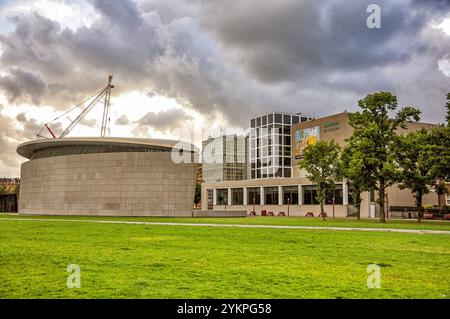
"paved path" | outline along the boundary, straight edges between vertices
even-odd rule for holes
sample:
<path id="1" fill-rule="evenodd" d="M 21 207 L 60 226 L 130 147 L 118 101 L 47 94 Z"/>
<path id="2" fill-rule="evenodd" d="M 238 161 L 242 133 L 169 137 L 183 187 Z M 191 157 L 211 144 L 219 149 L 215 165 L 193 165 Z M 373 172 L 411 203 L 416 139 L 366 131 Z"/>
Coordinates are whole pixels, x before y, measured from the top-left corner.
<path id="1" fill-rule="evenodd" d="M 97 220 L 56 219 L 32 218 L 0 218 L 0 221 L 4 220 L 11 221 L 35 221 L 70 222 L 94 223 L 113 224 L 121 224 L 144 225 L 182 226 L 197 227 L 219 227 L 242 228 L 251 228 L 274 229 L 290 229 L 313 230 L 322 230 L 345 231 L 356 231 L 379 232 L 407 233 L 418 234 L 435 234 L 450 235 L 450 231 L 438 230 L 424 230 L 385 228 L 368 228 L 346 227 L 333 227 L 311 226 L 299 226 L 277 225 L 259 225 L 237 224 L 220 224 L 198 223 L 187 223 L 165 222 L 130 221 Z"/>

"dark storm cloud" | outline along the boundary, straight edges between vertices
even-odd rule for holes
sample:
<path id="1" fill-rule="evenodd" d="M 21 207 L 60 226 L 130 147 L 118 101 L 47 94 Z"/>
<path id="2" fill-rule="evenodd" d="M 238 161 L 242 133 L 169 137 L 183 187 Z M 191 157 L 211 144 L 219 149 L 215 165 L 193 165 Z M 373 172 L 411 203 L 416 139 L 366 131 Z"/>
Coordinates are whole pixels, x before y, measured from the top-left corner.
<path id="1" fill-rule="evenodd" d="M 44 85 L 32 85 L 22 80 L 16 82 L 12 70 L 2 77 L 2 88 L 12 100 L 48 103 L 62 110 L 83 99 L 105 85 L 106 74 L 114 74 L 115 94 L 136 90 L 173 97 L 186 107 L 195 109 L 208 117 L 220 111 L 235 125 L 246 126 L 250 116 L 270 110 L 299 111 L 324 115 L 347 108 L 354 109 L 358 99 L 374 90 L 388 89 L 399 95 L 400 101 L 416 102 L 432 110 L 440 109 L 450 82 L 437 68 L 437 62 L 450 52 L 448 37 L 444 33 L 430 28 L 430 22 L 436 22 L 449 12 L 448 1 L 419 1 L 415 0 L 381 1 L 370 0 L 318 1 L 281 0 L 277 1 L 192 1 L 175 0 L 118 1 L 92 0 L 92 6 L 100 17 L 89 27 L 83 26 L 74 31 L 63 28 L 57 23 L 36 14 L 18 16 L 11 18 L 16 27 L 14 32 L 0 37 L 3 53 L 0 61 L 14 70 L 21 69 L 42 80 Z M 382 14 L 382 29 L 367 29 L 367 5 L 371 3 L 380 3 Z M 436 83 L 434 88 L 425 83 Z"/>
<path id="2" fill-rule="evenodd" d="M 0 76 L 0 88 L 3 88 L 7 95 L 9 102 L 18 102 L 30 100 L 33 104 L 40 104 L 40 99 L 46 88 L 46 83 L 38 76 L 30 72 L 20 69 L 22 68 L 16 67 L 18 68 L 11 68 L 8 75 Z"/>
<path id="3" fill-rule="evenodd" d="M 193 118 L 184 111 L 185 110 L 179 109 L 170 109 L 166 111 L 157 112 L 159 113 L 150 112 L 145 115 L 140 119 L 135 122 L 142 126 L 149 126 L 161 131 L 164 131 L 172 128 L 181 126 L 182 123 Z"/>

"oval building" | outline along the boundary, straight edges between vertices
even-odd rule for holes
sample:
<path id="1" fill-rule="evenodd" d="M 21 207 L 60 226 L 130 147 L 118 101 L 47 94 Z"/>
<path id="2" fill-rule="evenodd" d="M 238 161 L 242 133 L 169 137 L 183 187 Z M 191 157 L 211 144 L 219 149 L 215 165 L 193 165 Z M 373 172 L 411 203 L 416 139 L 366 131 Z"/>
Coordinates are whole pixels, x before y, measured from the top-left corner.
<path id="1" fill-rule="evenodd" d="M 86 138 L 62 138 L 37 140 L 24 143 L 18 146 L 17 152 L 28 160 L 21 165 L 21 185 L 19 199 L 19 214 L 54 215 L 90 215 L 123 216 L 192 216 L 196 171 L 198 159 L 198 150 L 192 144 L 168 140 L 100 137 Z"/>

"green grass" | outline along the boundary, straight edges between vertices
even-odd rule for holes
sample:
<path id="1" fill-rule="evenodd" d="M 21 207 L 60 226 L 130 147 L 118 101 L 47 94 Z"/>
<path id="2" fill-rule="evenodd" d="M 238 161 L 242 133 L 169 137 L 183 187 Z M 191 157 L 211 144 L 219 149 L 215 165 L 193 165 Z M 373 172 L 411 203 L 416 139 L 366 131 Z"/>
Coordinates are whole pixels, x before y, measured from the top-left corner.
<path id="1" fill-rule="evenodd" d="M 450 294 L 450 235 L 434 235 L 322 230 L 260 229 L 163 226 L 41 221 L 16 221 L 0 220 L 0 298 L 448 298 Z M 196 222 L 252 223 L 324 225 L 320 220 L 293 218 L 245 218 L 239 219 L 168 219 L 171 221 Z M 366 267 L 371 263 L 380 264 L 381 270 L 381 289 L 366 288 Z M 66 285 L 68 264 L 78 264 L 81 268 L 81 289 L 68 289 Z M 329 226 L 379 225 L 368 221 L 330 220 L 326 222 Z M 392 221 L 388 226 L 411 228 L 420 225 Z M 447 223 L 426 224 L 427 228 L 448 228 Z M 169 220 L 145 218 L 152 221 Z"/>
<path id="2" fill-rule="evenodd" d="M 9 218 L 13 217 L 26 218 L 35 218 L 39 219 L 46 218 L 52 219 L 93 220 L 145 221 L 158 222 L 204 223 L 227 224 L 273 225 L 309 226 L 342 227 L 371 228 L 382 228 L 411 229 L 446 230 L 450 231 L 450 221 L 434 220 L 432 221 L 426 220 L 419 223 L 415 220 L 390 220 L 384 224 L 379 223 L 377 219 L 363 219 L 359 221 L 353 218 L 329 218 L 325 221 L 319 218 L 295 217 L 265 217 L 223 218 L 182 218 L 170 217 L 166 218 L 144 217 L 128 217 L 76 216 L 36 216 L 8 215 L 0 214 L 0 218 Z"/>

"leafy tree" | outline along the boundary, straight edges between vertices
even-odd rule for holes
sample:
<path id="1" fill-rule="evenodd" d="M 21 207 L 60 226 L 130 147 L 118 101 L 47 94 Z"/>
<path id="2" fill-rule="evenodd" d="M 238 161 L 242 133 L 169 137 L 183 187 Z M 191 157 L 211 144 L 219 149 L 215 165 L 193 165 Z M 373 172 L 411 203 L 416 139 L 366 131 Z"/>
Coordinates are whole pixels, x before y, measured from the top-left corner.
<path id="1" fill-rule="evenodd" d="M 364 159 L 365 155 L 361 153 L 356 144 L 358 141 L 351 138 L 347 140 L 348 144 L 344 148 L 341 155 L 340 162 L 340 176 L 342 179 L 346 179 L 353 199 L 353 203 L 357 210 L 357 219 L 360 220 L 360 208 L 362 200 L 361 195 L 362 192 L 368 190 L 366 179 L 364 173 Z"/>
<path id="2" fill-rule="evenodd" d="M 368 188 L 372 188 L 378 191 L 379 195 L 380 213 L 380 222 L 386 222 L 385 211 L 385 200 L 386 188 L 398 181 L 398 170 L 393 149 L 398 140 L 398 134 L 397 130 L 400 128 L 406 128 L 406 121 L 413 119 L 419 121 L 420 110 L 410 107 L 402 108 L 394 117 L 390 117 L 390 113 L 397 109 L 397 98 L 389 92 L 379 92 L 368 95 L 357 103 L 363 111 L 349 114 L 350 124 L 353 128 L 353 133 L 352 137 L 355 141 L 355 146 L 358 152 L 365 155 L 362 159 L 362 172 L 366 179 Z"/>
<path id="3" fill-rule="evenodd" d="M 324 204 L 327 191 L 333 190 L 335 186 L 335 182 L 338 178 L 339 164 L 339 157 L 340 147 L 333 141 L 318 141 L 316 144 L 308 146 L 305 150 L 303 159 L 299 163 L 300 168 L 304 168 L 306 172 L 307 177 L 310 181 L 318 186 L 317 196 L 316 198 L 320 205 L 321 217 L 325 220 Z"/>
<path id="4" fill-rule="evenodd" d="M 406 188 L 410 189 L 414 197 L 418 212 L 417 222 L 420 222 L 423 216 L 423 196 L 429 193 L 432 186 L 436 184 L 437 180 L 436 170 L 434 166 L 436 162 L 435 158 L 433 142 L 431 132 L 425 129 L 418 130 L 420 131 L 412 132 L 399 138 L 399 142 L 396 147 L 396 159 L 401 171 L 399 175 L 399 187 L 402 189 Z"/>

